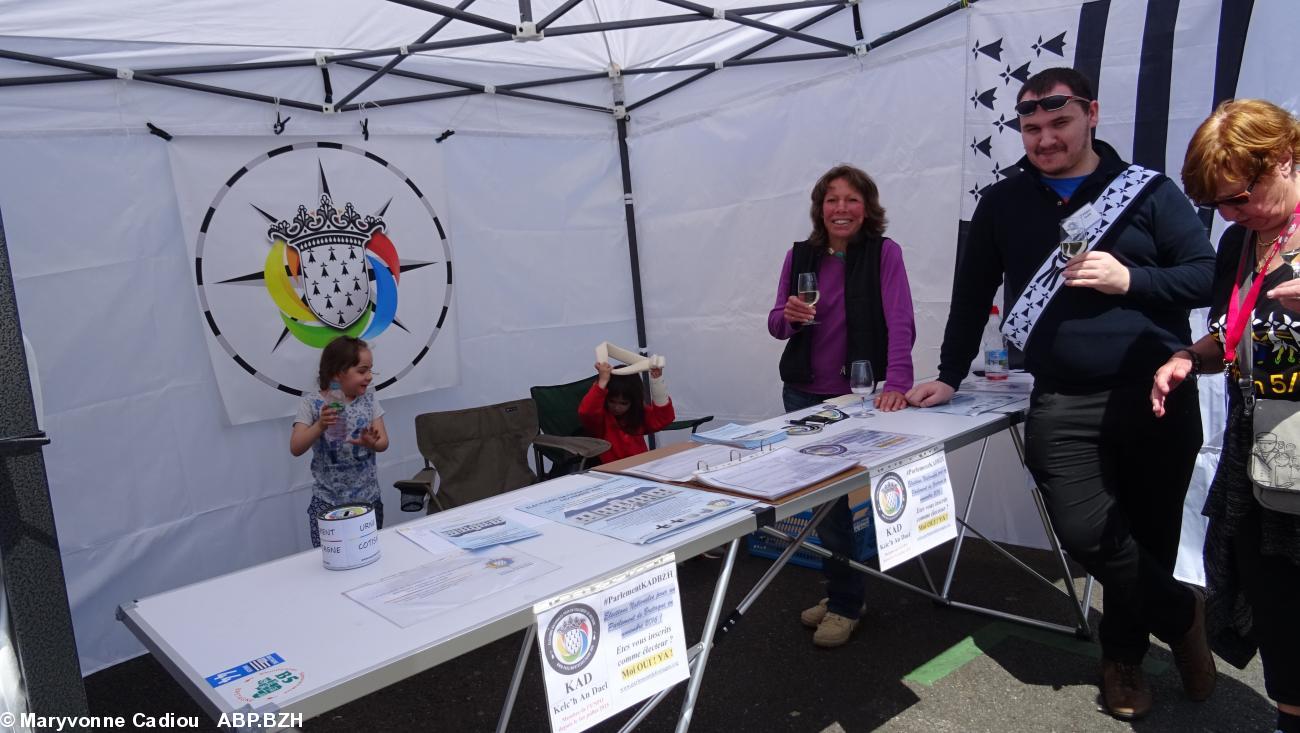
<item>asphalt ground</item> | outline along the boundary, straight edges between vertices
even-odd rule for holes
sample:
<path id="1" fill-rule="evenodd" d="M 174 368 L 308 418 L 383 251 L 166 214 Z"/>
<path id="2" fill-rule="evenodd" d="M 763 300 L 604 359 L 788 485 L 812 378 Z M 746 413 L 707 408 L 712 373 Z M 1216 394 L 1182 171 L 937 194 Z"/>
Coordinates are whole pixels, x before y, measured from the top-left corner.
<path id="1" fill-rule="evenodd" d="M 1151 716 L 1132 724 L 1115 720 L 1098 710 L 1098 648 L 1094 642 L 944 606 L 876 579 L 869 579 L 867 612 L 849 644 L 833 650 L 815 648 L 797 613 L 823 596 L 821 573 L 792 565 L 782 572 L 712 653 L 690 729 L 697 731 L 788 731 L 805 733 L 875 731 L 930 733 L 989 731 L 1004 733 L 1063 731 L 1273 731 L 1276 712 L 1265 695 L 1258 657 L 1243 671 L 1219 661 L 1219 685 L 1209 701 L 1195 704 L 1184 698 L 1169 650 L 1155 640 L 1145 666 L 1157 701 Z M 522 638 L 521 632 L 307 721 L 302 728 L 309 733 L 368 731 L 494 731 Z M 1072 623 L 1066 597 L 1015 567 L 981 542 L 967 540 L 953 587 L 953 599 L 1067 624 Z M 202 731 L 219 729 L 148 654 L 89 676 L 85 681 L 92 714 L 130 716 L 136 712 L 200 716 Z M 697 557 L 678 566 L 688 643 L 698 638 L 721 562 Z M 549 731 L 539 665 L 533 650 L 511 721 L 512 731 Z M 740 552 L 725 609 L 731 611 L 771 562 Z M 685 696 L 681 684 L 637 729 L 654 733 L 673 730 Z M 1059 578 L 1048 552 L 1016 549 L 1015 555 L 1050 578 Z M 926 555 L 931 573 L 940 581 L 949 551 L 941 548 Z M 900 578 L 925 583 L 915 562 L 890 572 Z M 615 732 L 631 715 L 625 712 L 591 730 Z M 1093 606 L 1099 609 L 1102 590 L 1094 593 Z M 1073 583 L 1084 584 L 1076 568 Z"/>

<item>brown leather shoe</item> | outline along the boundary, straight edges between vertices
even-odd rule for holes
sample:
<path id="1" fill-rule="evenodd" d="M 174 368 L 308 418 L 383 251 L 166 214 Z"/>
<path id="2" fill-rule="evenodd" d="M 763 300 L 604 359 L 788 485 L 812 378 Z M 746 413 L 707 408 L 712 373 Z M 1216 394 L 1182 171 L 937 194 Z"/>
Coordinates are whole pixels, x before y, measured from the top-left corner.
<path id="1" fill-rule="evenodd" d="M 1102 699 L 1108 713 L 1117 718 L 1125 720 L 1136 720 L 1146 715 L 1152 707 L 1152 694 L 1143 674 L 1140 664 L 1129 664 L 1109 659 L 1102 658 Z"/>
<path id="2" fill-rule="evenodd" d="M 1205 627 L 1205 602 L 1204 593 L 1200 588 L 1190 587 L 1195 599 L 1193 623 L 1183 637 L 1170 645 L 1178 669 L 1180 673 L 1185 693 L 1189 699 L 1199 702 L 1209 698 L 1214 689 L 1217 677 L 1214 659 L 1209 647 Z"/>

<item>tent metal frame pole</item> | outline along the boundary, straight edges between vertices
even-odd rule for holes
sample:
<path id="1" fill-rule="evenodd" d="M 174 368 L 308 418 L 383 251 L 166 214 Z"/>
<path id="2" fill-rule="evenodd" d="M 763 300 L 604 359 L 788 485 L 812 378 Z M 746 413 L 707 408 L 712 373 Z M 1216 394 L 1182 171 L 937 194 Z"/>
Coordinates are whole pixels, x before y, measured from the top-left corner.
<path id="1" fill-rule="evenodd" d="M 520 19 L 521 22 L 532 22 L 533 18 L 532 9 L 530 0 L 518 0 Z"/>
<path id="2" fill-rule="evenodd" d="M 6 407 L 0 411 L 0 563 L 3 567 L 4 597 L 28 710 L 39 715 L 79 717 L 89 713 L 78 657 L 64 571 L 42 449 L 49 440 L 39 428 L 21 330 L 17 300 L 2 219 L 0 222 L 0 362 L 9 376 L 0 381 L 0 399 Z"/>
<path id="3" fill-rule="evenodd" d="M 486 89 L 483 84 L 463 81 L 440 76 L 407 70 L 389 70 L 389 74 L 396 77 L 407 78 L 482 92 Z M 357 61 L 344 61 L 336 63 L 341 66 L 366 70 L 380 70 L 384 67 Z"/>
<path id="4" fill-rule="evenodd" d="M 823 46 L 848 54 L 854 53 L 854 48 L 841 43 L 805 34 L 792 30 L 755 20 L 724 10 L 722 14 L 722 19 L 768 32 L 783 37 Z M 713 9 L 690 0 L 659 0 L 659 2 L 681 8 L 692 10 L 701 15 L 714 18 Z"/>
<path id="5" fill-rule="evenodd" d="M 868 52 L 920 28 L 974 4 L 978 0 L 955 0 L 942 8 L 924 17 L 893 31 L 884 34 L 864 45 Z M 719 70 L 715 68 L 707 69 L 689 78 L 668 87 L 628 106 L 630 112 Z M 744 64 L 734 63 L 775 43 L 780 38 L 773 38 L 722 62 L 721 66 L 751 65 L 763 62 L 755 60 Z M 793 30 L 801 30 L 830 16 L 843 8 L 837 7 L 822 13 L 794 26 Z M 804 60 L 823 57 L 818 55 L 799 55 L 788 60 Z M 624 70 L 624 74 L 650 71 L 651 70 Z"/>
<path id="6" fill-rule="evenodd" d="M 554 97 L 528 94 L 504 87 L 494 87 L 494 94 L 516 97 L 553 104 L 561 104 L 604 114 L 614 114 L 614 109 L 595 104 L 590 104 Z M 485 95 L 487 88 L 482 84 L 461 81 L 444 77 L 436 77 L 432 74 L 423 74 L 418 71 L 394 70 L 389 73 L 401 77 L 459 88 Z M 339 105 L 338 112 L 349 112 L 367 105 L 378 107 L 390 107 L 395 104 L 408 104 L 412 97 L 397 97 L 393 100 L 375 100 L 357 104 Z M 339 61 L 339 65 L 360 69 L 377 70 L 377 66 L 358 61 Z M 604 77 L 609 74 L 598 74 Z"/>
<path id="7" fill-rule="evenodd" d="M 882 35 L 866 44 L 866 50 L 870 51 L 953 13 L 968 8 L 979 0 L 954 0 L 954 1 L 934 12 L 918 20 Z"/>
<path id="8" fill-rule="evenodd" d="M 342 107 L 350 102 L 358 95 L 391 71 L 407 57 L 400 54 L 391 59 L 368 78 L 357 85 L 354 89 L 339 100 L 338 106 Z M 445 16 L 417 39 L 416 43 L 422 43 L 427 41 L 454 20 Z M 456 8 L 463 11 L 473 4 L 476 0 L 463 0 Z"/>
<path id="9" fill-rule="evenodd" d="M 281 105 L 294 108 L 322 112 L 322 105 L 305 103 L 300 101 L 221 87 L 158 76 L 144 72 L 134 72 L 132 80 L 199 91 L 248 100 Z M 0 49 L 0 58 L 6 58 L 49 66 L 86 72 L 108 79 L 118 79 L 118 70 L 98 66 Z"/>
<path id="10" fill-rule="evenodd" d="M 716 72 L 719 68 L 715 67 L 705 70 L 638 101 L 628 106 L 629 112 L 658 99 Z M 801 30 L 829 18 L 842 10 L 845 6 L 841 5 L 829 9 L 807 19 L 793 26 L 793 30 Z M 724 62 L 740 60 L 769 47 L 779 41 L 780 37 L 773 37 L 762 42 L 731 57 Z M 649 74 L 649 69 L 643 70 L 632 69 L 623 71 L 627 74 L 642 71 Z"/>
<path id="11" fill-rule="evenodd" d="M 484 88 L 466 88 L 452 91 L 434 93 L 387 99 L 373 100 L 345 105 L 337 108 L 338 112 L 356 111 L 368 106 L 382 108 L 455 97 L 488 93 Z M 597 105 L 509 90 L 496 89 L 491 93 L 505 97 L 510 97 L 554 104 L 605 114 L 613 114 L 613 109 Z"/>
<path id="12" fill-rule="evenodd" d="M 631 179 L 629 150 L 627 142 L 627 116 L 616 117 L 617 139 L 624 199 L 625 220 L 628 238 L 629 256 L 633 290 L 634 308 L 638 349 L 643 355 L 648 347 L 645 320 L 635 214 L 634 198 Z"/>
<path id="13" fill-rule="evenodd" d="M 554 78 L 504 84 L 497 87 L 499 89 L 520 89 L 541 86 L 561 84 L 608 78 L 610 72 L 602 71 Z"/>
<path id="14" fill-rule="evenodd" d="M 745 15 L 764 14 L 821 7 L 832 5 L 843 6 L 847 5 L 846 0 L 799 0 L 799 1 L 783 3 L 772 5 L 729 9 L 727 12 L 738 15 Z"/>
<path id="15" fill-rule="evenodd" d="M 558 7 L 536 24 L 536 28 L 539 32 L 543 30 L 561 17 L 583 0 L 567 0 L 565 3 Z"/>
<path id="16" fill-rule="evenodd" d="M 459 20 L 472 24 L 513 35 L 516 31 L 515 25 L 484 16 L 431 2 L 427 0 L 386 0 L 387 2 L 441 15 L 448 18 Z"/>

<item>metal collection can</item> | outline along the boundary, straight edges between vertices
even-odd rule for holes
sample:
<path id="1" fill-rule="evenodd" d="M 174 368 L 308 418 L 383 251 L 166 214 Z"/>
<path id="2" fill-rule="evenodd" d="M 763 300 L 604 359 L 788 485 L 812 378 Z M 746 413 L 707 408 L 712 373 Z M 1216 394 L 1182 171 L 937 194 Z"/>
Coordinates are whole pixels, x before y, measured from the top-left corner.
<path id="1" fill-rule="evenodd" d="M 345 570 L 365 566 L 379 559 L 380 551 L 378 537 L 377 516 L 371 505 L 359 504 L 331 508 L 318 516 L 318 524 L 324 567 L 331 570 Z"/>

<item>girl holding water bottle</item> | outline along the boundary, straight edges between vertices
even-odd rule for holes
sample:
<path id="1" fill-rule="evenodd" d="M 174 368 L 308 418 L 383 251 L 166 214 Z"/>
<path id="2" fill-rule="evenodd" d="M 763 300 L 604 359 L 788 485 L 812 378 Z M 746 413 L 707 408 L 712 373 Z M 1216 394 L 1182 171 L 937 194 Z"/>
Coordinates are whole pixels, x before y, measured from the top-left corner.
<path id="1" fill-rule="evenodd" d="M 346 504 L 365 503 L 374 506 L 378 527 L 383 527 L 383 509 L 377 477 L 375 453 L 388 449 L 389 442 L 382 416 L 384 412 L 369 386 L 374 376 L 372 354 L 364 340 L 342 335 L 328 344 L 321 353 L 316 389 L 305 392 L 299 405 L 290 440 L 291 455 L 300 456 L 310 448 L 313 452 L 311 467 L 314 483 L 308 513 L 312 545 L 319 546 L 318 516 L 331 507 Z"/>

